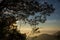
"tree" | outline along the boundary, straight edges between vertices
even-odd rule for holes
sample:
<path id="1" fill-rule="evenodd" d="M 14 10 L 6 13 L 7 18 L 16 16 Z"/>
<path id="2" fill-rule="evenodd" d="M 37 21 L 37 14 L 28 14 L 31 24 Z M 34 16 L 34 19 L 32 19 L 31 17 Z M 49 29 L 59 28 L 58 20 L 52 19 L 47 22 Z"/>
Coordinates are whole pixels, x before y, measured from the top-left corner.
<path id="1" fill-rule="evenodd" d="M 17 31 L 17 26 L 12 25 L 15 24 L 16 20 L 14 16 L 9 14 L 0 14 L 1 15 L 0 18 L 0 40 L 25 40 L 26 38 L 26 34 L 22 34 Z"/>
<path id="2" fill-rule="evenodd" d="M 44 3 L 40 3 L 34 0 L 3 0 L 0 2 L 0 8 L 1 10 L 0 10 L 0 30 L 1 30 L 1 32 L 0 32 L 2 35 L 5 36 L 3 35 L 4 33 L 2 32 L 2 29 L 3 31 L 7 32 L 7 31 L 4 31 L 7 30 L 7 29 L 10 30 L 10 31 L 8 31 L 9 32 L 11 31 L 10 29 L 11 29 L 10 26 L 14 27 L 12 25 L 15 23 L 16 23 L 17 20 L 21 20 L 24 21 L 26 23 L 30 24 L 30 25 L 34 25 L 35 26 L 35 25 L 38 25 L 41 22 L 41 23 L 45 23 L 46 20 L 46 16 L 50 16 L 50 14 L 54 12 L 55 9 L 52 4 L 48 4 L 47 2 L 44 2 Z M 35 16 L 34 19 L 29 19 L 30 16 Z M 39 15 L 38 16 L 35 16 L 35 14 L 39 13 Z M 5 28 L 6 28 L 6 29 Z M 4 30 L 5 29 L 5 30 Z M 15 35 L 15 34 L 14 34 Z M 5 38 L 5 37 L 4 38 Z M 22 39 L 21 40 L 22 40 Z"/>
<path id="3" fill-rule="evenodd" d="M 18 19 L 22 20 L 26 22 L 27 20 L 27 24 L 28 23 L 32 25 L 35 25 L 40 24 L 38 22 L 44 23 L 46 20 L 46 16 L 50 16 L 51 13 L 54 12 L 55 9 L 52 4 L 48 4 L 47 2 L 42 3 L 44 4 L 38 3 L 38 2 L 34 0 L 29 0 L 31 1 L 27 0 L 26 1 L 22 0 L 17 0 L 19 1 L 15 0 L 10 0 L 6 1 L 8 0 L 3 0 L 0 4 L 2 4 L 0 8 L 1 8 L 1 10 L 4 10 L 5 7 L 7 11 L 7 9 L 12 10 L 13 10 L 12 14 L 18 15 L 15 17 L 20 17 Z M 28 17 L 31 15 L 34 15 L 38 13 L 36 12 L 40 12 L 41 15 L 37 16 L 36 15 L 34 19 L 30 19 L 29 21 Z M 2 12 L 3 11 L 1 11 L 1 12 Z M 21 13 L 20 14 L 20 12 L 21 12 Z M 39 18 L 39 19 L 38 20 L 38 18 Z M 31 24 L 31 22 L 32 22 L 32 23 Z"/>

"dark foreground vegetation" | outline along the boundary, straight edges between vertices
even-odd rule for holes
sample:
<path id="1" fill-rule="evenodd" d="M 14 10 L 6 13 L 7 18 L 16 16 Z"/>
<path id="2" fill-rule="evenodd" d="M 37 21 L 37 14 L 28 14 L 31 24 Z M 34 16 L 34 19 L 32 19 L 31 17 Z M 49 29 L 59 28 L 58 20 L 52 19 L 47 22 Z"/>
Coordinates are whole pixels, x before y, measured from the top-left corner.
<path id="1" fill-rule="evenodd" d="M 14 16 L 6 14 L 0 14 L 0 40 L 25 40 L 26 38 L 26 34 L 22 34 L 18 32 L 20 31 L 17 31 L 17 26 L 12 25 L 16 23 L 16 20 Z M 3 16 L 2 17 L 2 15 L 3 15 Z"/>

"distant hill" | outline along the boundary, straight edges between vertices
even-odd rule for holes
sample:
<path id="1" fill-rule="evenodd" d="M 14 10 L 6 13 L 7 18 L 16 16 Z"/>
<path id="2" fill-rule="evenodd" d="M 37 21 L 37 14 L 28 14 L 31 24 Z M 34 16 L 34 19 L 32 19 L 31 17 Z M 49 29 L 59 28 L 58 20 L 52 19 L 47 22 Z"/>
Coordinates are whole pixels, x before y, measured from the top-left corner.
<path id="1" fill-rule="evenodd" d="M 29 37 L 28 40 L 60 40 L 60 31 L 57 32 L 52 35 L 46 34 L 42 34 L 38 36 L 33 37 Z"/>

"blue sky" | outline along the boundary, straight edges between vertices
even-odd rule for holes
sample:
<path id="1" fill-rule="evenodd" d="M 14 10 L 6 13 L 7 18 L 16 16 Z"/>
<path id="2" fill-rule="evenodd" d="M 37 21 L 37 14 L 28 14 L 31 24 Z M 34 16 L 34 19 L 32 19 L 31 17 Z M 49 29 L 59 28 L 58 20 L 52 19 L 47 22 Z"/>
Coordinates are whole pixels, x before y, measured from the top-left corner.
<path id="1" fill-rule="evenodd" d="M 38 26 L 39 27 L 56 27 L 60 28 L 60 2 L 56 0 L 46 0 L 48 3 L 53 4 L 53 5 L 55 8 L 54 14 L 53 12 L 51 15 L 52 16 L 47 16 L 47 18 L 46 22 L 42 24 L 41 22 Z M 30 25 L 27 24 L 25 25 L 21 25 L 24 27 L 28 27 Z M 44 0 L 39 0 L 43 2 Z M 17 24 L 20 25 L 20 22 Z M 30 18 L 31 18 L 31 17 L 30 16 Z"/>
<path id="2" fill-rule="evenodd" d="M 53 5 L 55 8 L 54 14 L 53 12 L 50 17 L 49 15 L 47 18 L 47 20 L 44 24 L 40 23 L 39 26 L 40 27 L 60 27 L 60 2 L 59 2 L 56 0 L 46 0 L 48 3 L 53 4 Z M 42 1 L 44 0 L 40 0 Z"/>
<path id="3" fill-rule="evenodd" d="M 60 29 L 60 2 L 59 2 L 56 0 L 46 0 L 49 4 L 53 4 L 54 8 L 55 6 L 55 11 L 49 16 L 47 16 L 47 19 L 45 23 L 41 23 L 37 26 L 40 27 L 59 27 Z M 38 0 L 38 1 L 43 3 L 45 1 L 43 0 Z M 30 16 L 30 18 L 31 18 L 31 17 Z"/>

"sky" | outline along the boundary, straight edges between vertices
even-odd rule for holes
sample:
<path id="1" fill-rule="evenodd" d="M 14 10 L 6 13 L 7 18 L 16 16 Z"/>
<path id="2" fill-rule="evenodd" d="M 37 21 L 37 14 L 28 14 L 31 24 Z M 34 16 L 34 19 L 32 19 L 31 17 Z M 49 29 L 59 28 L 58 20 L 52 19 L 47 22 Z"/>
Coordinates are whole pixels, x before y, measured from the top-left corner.
<path id="1" fill-rule="evenodd" d="M 41 22 L 40 24 L 38 25 L 38 27 L 57 27 L 60 28 L 60 2 L 56 0 L 46 0 L 49 4 L 53 4 L 53 6 L 55 7 L 55 11 L 51 14 L 51 16 L 47 16 L 47 19 L 45 23 L 42 24 Z M 23 27 L 30 27 L 30 25 L 27 24 L 25 26 L 24 24 L 22 25 Z M 18 25 L 20 25 L 20 22 L 18 22 Z M 44 0 L 40 0 L 41 1 L 43 2 Z M 39 0 L 38 0 L 39 1 Z"/>
<path id="2" fill-rule="evenodd" d="M 47 18 L 46 22 L 42 24 L 41 22 L 38 26 L 39 27 L 56 27 L 60 28 L 60 2 L 57 0 L 46 0 L 49 4 L 53 4 L 54 8 L 55 6 L 55 11 L 50 15 L 52 16 L 47 16 Z M 24 27 L 29 27 L 28 23 L 27 25 L 22 25 Z M 44 2 L 44 0 L 38 0 L 40 3 L 41 1 Z M 21 25 L 19 23 L 21 22 L 19 22 L 18 25 Z"/>
<path id="3" fill-rule="evenodd" d="M 53 4 L 54 8 L 55 6 L 55 10 L 54 13 L 50 14 L 52 15 L 47 17 L 47 21 L 46 22 L 42 24 L 41 22 L 39 25 L 39 27 L 60 27 L 60 2 L 57 0 L 46 0 L 48 3 Z M 44 0 L 40 0 L 42 1 Z"/>

